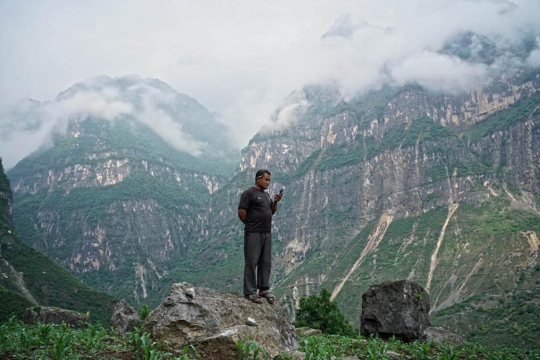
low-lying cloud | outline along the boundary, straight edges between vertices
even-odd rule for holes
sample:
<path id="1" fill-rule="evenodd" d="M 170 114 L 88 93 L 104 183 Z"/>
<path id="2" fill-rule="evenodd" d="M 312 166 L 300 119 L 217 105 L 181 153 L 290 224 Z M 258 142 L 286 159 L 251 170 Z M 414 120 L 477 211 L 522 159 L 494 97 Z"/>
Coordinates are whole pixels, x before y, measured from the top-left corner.
<path id="1" fill-rule="evenodd" d="M 120 92 L 118 88 L 103 85 L 103 80 L 110 82 L 119 80 L 106 77 L 97 77 L 78 84 L 67 92 L 59 95 L 55 101 L 42 103 L 26 100 L 18 102 L 4 109 L 1 115 L 0 130 L 0 154 L 2 154 L 4 166 L 8 169 L 13 166 L 21 159 L 41 147 L 46 147 L 52 145 L 51 136 L 58 134 L 62 135 L 66 134 L 69 122 L 76 121 L 90 117 L 103 120 L 114 121 L 128 115 L 146 125 L 176 149 L 186 152 L 194 156 L 200 156 L 202 148 L 207 144 L 194 139 L 182 130 L 182 124 L 175 120 L 159 106 L 166 104 L 174 103 L 175 93 L 165 92 L 142 83 L 142 79 L 137 78 L 135 84 Z"/>

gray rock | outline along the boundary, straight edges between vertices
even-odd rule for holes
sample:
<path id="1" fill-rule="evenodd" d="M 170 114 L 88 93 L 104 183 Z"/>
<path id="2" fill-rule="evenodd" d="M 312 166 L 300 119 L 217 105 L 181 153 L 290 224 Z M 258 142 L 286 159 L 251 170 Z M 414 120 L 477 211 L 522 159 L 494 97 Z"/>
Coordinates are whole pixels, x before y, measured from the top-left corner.
<path id="1" fill-rule="evenodd" d="M 423 333 L 425 329 L 431 326 L 429 315 L 430 306 L 428 293 L 419 285 L 409 280 L 400 280 L 402 281 L 390 282 L 372 286 L 362 295 L 361 334 L 364 336 L 377 335 L 383 338 L 388 338 L 394 336 L 404 341 L 411 341 L 423 338 Z"/>
<path id="2" fill-rule="evenodd" d="M 322 331 L 318 329 L 314 329 L 307 327 L 301 327 L 295 329 L 297 334 L 300 336 L 320 336 L 322 335 Z"/>
<path id="3" fill-rule="evenodd" d="M 277 302 L 272 305 L 265 302 L 258 304 L 251 302 L 235 293 L 221 293 L 215 290 L 207 288 L 195 288 L 187 283 L 178 283 L 173 285 L 170 293 L 160 306 L 150 313 L 145 321 L 145 330 L 153 335 L 154 341 L 166 341 L 165 346 L 171 351 L 180 353 L 185 345 L 193 345 L 204 358 L 237 358 L 236 345 L 239 340 L 246 341 L 254 341 L 273 358 L 281 353 L 295 350 L 299 347 L 298 339 L 293 327 Z M 249 325 L 246 321 L 250 317 L 258 326 Z M 190 294 L 197 294 L 191 298 Z M 189 291 L 192 287 L 194 292 Z"/>
<path id="4" fill-rule="evenodd" d="M 459 345 L 464 343 L 465 341 L 461 336 L 441 327 L 429 327 L 424 330 L 423 336 L 424 335 L 425 340 L 432 340 L 434 344 L 439 346 L 445 343 L 452 345 Z"/>
<path id="5" fill-rule="evenodd" d="M 389 351 L 386 351 L 386 355 L 390 356 L 389 357 L 397 359 L 402 358 L 402 355 L 401 354 L 391 350 L 387 350 Z"/>
<path id="6" fill-rule="evenodd" d="M 64 322 L 72 327 L 86 327 L 89 318 L 89 314 L 82 314 L 69 310 L 57 308 L 36 306 L 36 307 L 26 309 L 26 310 L 23 316 L 23 321 L 28 324 L 34 324 L 37 322 L 45 324 L 61 324 Z"/>
<path id="7" fill-rule="evenodd" d="M 141 323 L 140 316 L 138 312 L 134 307 L 129 305 L 126 301 L 122 300 L 116 304 L 110 321 L 110 327 L 117 329 L 121 333 L 131 332 Z"/>

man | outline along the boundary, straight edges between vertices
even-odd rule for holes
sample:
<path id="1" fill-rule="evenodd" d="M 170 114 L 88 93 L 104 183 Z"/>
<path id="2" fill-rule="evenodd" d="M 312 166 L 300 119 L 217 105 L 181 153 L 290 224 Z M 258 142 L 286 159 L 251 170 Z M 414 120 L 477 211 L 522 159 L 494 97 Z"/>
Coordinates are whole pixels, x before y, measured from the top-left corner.
<path id="1" fill-rule="evenodd" d="M 243 291 L 246 298 L 255 303 L 262 303 L 262 296 L 270 303 L 274 303 L 275 297 L 269 293 L 269 280 L 271 269 L 271 226 L 272 216 L 277 210 L 277 204 L 283 196 L 281 192 L 275 195 L 273 201 L 266 191 L 271 181 L 271 174 L 267 169 L 262 169 L 256 172 L 255 181 L 255 185 L 242 193 L 238 207 L 238 215 L 241 221 L 245 224 L 244 231 L 244 256 L 245 262 Z"/>

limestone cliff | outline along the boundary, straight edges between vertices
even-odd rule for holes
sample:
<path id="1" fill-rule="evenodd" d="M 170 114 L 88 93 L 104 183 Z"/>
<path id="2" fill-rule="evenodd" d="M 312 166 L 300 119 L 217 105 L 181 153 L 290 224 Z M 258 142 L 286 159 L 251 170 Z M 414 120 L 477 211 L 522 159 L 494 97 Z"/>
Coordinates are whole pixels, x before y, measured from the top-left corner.
<path id="1" fill-rule="evenodd" d="M 288 123 L 270 127 L 259 132 L 243 151 L 239 171 L 230 183 L 215 193 L 199 218 L 194 242 L 190 246 L 191 255 L 204 261 L 212 275 L 204 278 L 179 268 L 176 274 L 211 285 L 220 284 L 237 291 L 241 282 L 242 247 L 242 228 L 236 217 L 236 208 L 241 191 L 252 184 L 255 170 L 267 167 L 272 173 L 271 194 L 285 188 L 285 196 L 274 219 L 274 287 L 292 314 L 300 298 L 326 286 L 351 319 L 357 319 L 361 303 L 360 296 L 371 284 L 387 280 L 410 279 L 422 284 L 430 293 L 434 315 L 441 313 L 440 322 L 448 326 L 457 325 L 456 315 L 447 315 L 442 309 L 454 309 L 453 305 L 469 303 L 497 312 L 517 298 L 537 310 L 534 297 L 540 295 L 534 284 L 539 280 L 536 241 L 540 227 L 540 131 L 540 73 L 529 72 L 500 78 L 470 93 L 453 95 L 432 93 L 416 86 L 397 89 L 386 88 L 341 103 L 333 88 L 319 89 L 315 99 L 336 99 L 331 101 L 308 100 L 314 90 L 306 88 L 303 95 L 292 96 L 298 105 Z M 467 333 L 472 328 L 476 337 L 484 336 L 481 323 L 472 323 L 469 330 L 455 329 Z M 511 331 L 506 327 L 496 339 L 505 342 Z"/>

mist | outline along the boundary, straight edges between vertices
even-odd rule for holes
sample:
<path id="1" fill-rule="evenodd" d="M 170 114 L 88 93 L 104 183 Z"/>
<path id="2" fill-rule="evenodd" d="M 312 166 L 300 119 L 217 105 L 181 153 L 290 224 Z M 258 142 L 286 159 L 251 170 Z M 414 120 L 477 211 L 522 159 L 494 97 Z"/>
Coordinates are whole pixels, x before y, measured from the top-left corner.
<path id="1" fill-rule="evenodd" d="M 409 0 L 398 2 L 388 0 L 372 1 L 337 0 L 332 2 L 299 0 L 292 2 L 278 0 L 272 2 L 199 0 L 163 1 L 50 1 L 36 2 L 23 0 L 15 2 L 0 1 L 0 105 L 6 106 L 26 97 L 49 103 L 57 94 L 84 79 L 98 75 L 119 76 L 135 73 L 144 78 L 158 78 L 179 92 L 191 96 L 211 111 L 217 112 L 230 131 L 232 144 L 241 149 L 255 133 L 265 126 L 282 128 L 295 119 L 295 114 L 306 106 L 305 99 L 282 109 L 275 123 L 271 123 L 272 115 L 288 96 L 306 85 L 330 82 L 336 83 L 346 99 L 386 84 L 395 86 L 417 83 L 431 90 L 455 93 L 471 90 L 498 75 L 540 65 L 540 3 L 536 0 L 507 1 L 497 0 Z M 116 98 L 114 92 L 94 94 L 90 92 L 61 105 L 49 107 L 42 121 L 30 129 L 18 128 L 9 116 L 0 117 L 0 154 L 8 168 L 32 151 L 29 143 L 43 141 L 55 121 L 68 118 L 72 110 L 95 112 L 106 118 L 133 113 L 131 105 Z M 150 102 L 141 118 L 159 117 L 155 130 L 185 151 L 197 154 L 204 145 L 193 141 L 163 114 L 153 113 Z"/>

